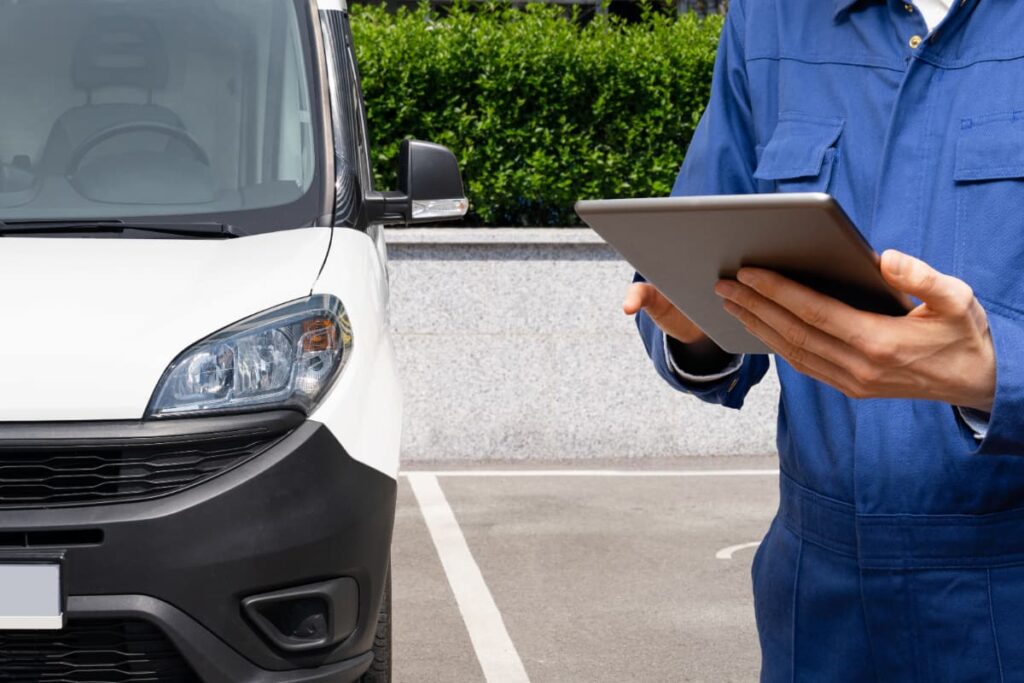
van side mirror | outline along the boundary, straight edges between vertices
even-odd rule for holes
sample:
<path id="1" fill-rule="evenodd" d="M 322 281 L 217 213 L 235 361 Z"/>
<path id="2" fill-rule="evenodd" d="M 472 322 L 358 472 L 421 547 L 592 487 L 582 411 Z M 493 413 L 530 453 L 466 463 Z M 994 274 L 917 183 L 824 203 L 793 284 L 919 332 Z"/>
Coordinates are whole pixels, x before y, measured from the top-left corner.
<path id="1" fill-rule="evenodd" d="M 411 202 L 409 220 L 415 222 L 423 220 L 454 219 L 463 217 L 469 209 L 456 156 L 444 146 L 424 141 L 406 139 L 401 142 L 400 153 L 399 190 L 409 198 Z"/>
<path id="2" fill-rule="evenodd" d="M 459 219 L 465 215 L 469 206 L 455 155 L 444 146 L 424 141 L 407 139 L 401 142 L 399 162 L 399 191 L 379 193 L 374 196 L 367 197 L 367 206 L 371 222 L 386 223 L 418 223 L 431 221 Z"/>

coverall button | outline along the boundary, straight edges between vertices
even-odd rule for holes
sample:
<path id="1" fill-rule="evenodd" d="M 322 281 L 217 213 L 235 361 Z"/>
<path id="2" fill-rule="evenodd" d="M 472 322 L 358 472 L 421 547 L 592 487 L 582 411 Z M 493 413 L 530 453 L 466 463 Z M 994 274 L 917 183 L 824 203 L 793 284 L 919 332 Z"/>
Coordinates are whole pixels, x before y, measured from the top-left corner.
<path id="1" fill-rule="evenodd" d="M 921 44 L 922 40 L 921 36 L 917 35 L 913 35 L 909 41 L 909 45 L 912 49 L 916 49 Z"/>

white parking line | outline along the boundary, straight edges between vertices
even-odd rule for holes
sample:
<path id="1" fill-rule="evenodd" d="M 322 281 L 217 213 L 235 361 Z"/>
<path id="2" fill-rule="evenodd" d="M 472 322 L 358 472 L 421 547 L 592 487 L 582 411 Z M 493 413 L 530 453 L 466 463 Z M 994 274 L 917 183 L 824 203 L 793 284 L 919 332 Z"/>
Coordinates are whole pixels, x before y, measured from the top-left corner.
<path id="1" fill-rule="evenodd" d="M 760 541 L 754 541 L 730 546 L 720 549 L 715 555 L 716 559 L 725 560 L 731 560 L 734 554 L 738 551 L 750 548 L 755 548 L 760 545 Z"/>
<path id="2" fill-rule="evenodd" d="M 427 475 L 435 477 L 706 477 L 729 476 L 779 476 L 779 469 L 685 470 L 590 470 L 545 470 L 455 470 L 413 471 L 401 474 L 410 478 L 417 475 Z"/>
<path id="3" fill-rule="evenodd" d="M 500 613 L 438 481 L 436 474 L 427 472 L 413 472 L 405 474 L 417 501 L 465 623 L 478 660 L 488 683 L 530 683 L 524 667 L 507 631 Z"/>

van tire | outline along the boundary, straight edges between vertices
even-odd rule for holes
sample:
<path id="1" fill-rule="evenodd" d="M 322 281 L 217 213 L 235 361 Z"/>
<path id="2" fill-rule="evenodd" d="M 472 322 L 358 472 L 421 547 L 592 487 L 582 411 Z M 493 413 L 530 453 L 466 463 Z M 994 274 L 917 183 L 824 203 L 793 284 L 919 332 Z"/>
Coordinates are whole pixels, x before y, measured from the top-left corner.
<path id="1" fill-rule="evenodd" d="M 374 659 L 370 667 L 360 679 L 360 683 L 391 683 L 392 656 L 391 585 L 391 574 L 389 568 L 385 584 L 373 648 Z"/>

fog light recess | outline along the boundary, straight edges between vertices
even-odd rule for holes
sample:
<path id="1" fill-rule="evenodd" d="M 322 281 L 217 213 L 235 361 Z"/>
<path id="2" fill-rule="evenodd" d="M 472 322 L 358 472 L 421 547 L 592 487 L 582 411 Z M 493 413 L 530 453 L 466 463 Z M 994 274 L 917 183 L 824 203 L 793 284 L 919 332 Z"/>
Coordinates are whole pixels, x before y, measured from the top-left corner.
<path id="1" fill-rule="evenodd" d="M 354 579 L 345 577 L 324 582 L 251 596 L 242 601 L 243 612 L 272 644 L 285 651 L 297 652 L 329 647 L 342 641 L 354 632 L 357 625 L 358 607 L 358 586 Z"/>

